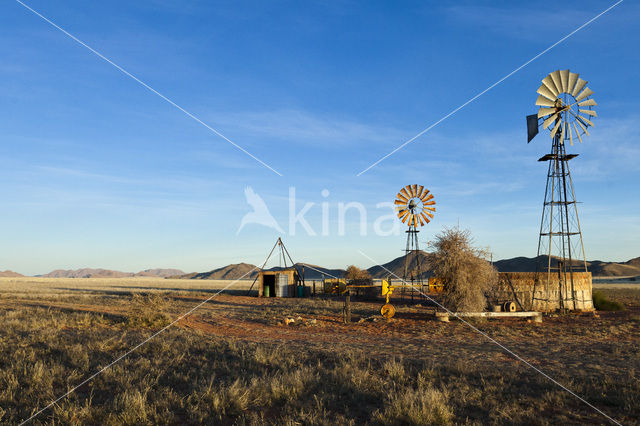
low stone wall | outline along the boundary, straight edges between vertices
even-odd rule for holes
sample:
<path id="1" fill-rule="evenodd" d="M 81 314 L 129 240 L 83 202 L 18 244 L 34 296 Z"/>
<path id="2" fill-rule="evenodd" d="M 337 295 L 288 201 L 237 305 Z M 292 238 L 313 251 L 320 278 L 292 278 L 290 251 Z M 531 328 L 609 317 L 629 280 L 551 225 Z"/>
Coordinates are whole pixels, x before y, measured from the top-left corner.
<path id="1" fill-rule="evenodd" d="M 560 289 L 558 275 L 552 276 L 548 283 L 548 273 L 520 272 L 504 272 L 499 274 L 498 284 L 487 294 L 489 303 L 493 305 L 501 305 L 505 302 L 511 301 L 515 302 L 518 310 L 547 312 L 560 309 L 560 301 L 562 300 L 565 308 L 572 310 L 593 310 L 592 291 L 592 276 L 590 272 L 573 272 L 573 294 L 569 278 L 566 288 Z"/>

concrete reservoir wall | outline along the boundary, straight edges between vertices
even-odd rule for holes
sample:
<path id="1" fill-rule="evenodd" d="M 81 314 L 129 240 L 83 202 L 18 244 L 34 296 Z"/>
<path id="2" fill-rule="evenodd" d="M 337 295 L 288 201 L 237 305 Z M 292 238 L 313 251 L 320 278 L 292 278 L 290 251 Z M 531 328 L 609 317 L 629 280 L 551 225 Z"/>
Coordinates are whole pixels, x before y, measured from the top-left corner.
<path id="1" fill-rule="evenodd" d="M 548 312 L 560 309 L 562 304 L 567 310 L 593 310 L 592 291 L 592 276 L 590 272 L 573 272 L 573 287 L 571 283 L 571 276 L 567 274 L 567 283 L 561 286 L 559 277 L 556 273 L 550 276 L 546 273 L 524 272 L 501 272 L 499 277 L 497 286 L 487 294 L 489 304 L 502 304 L 508 301 L 515 302 L 518 310 Z"/>

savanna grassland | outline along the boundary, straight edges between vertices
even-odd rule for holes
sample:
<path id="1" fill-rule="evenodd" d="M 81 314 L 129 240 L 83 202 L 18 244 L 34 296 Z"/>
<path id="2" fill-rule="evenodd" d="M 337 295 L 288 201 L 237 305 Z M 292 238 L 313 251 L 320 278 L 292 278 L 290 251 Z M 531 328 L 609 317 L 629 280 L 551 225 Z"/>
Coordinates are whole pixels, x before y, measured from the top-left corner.
<path id="1" fill-rule="evenodd" d="M 397 316 L 389 322 L 379 319 L 379 302 L 353 302 L 354 324 L 342 324 L 342 300 L 327 298 L 291 299 L 260 299 L 244 295 L 249 283 L 243 282 L 235 293 L 218 295 L 191 315 L 179 321 L 29 422 L 33 424 L 480 424 L 490 423 L 551 424 L 606 423 L 605 417 L 461 322 L 440 323 L 432 320 L 432 309 L 419 306 L 399 306 Z M 148 279 L 101 279 L 0 279 L 0 424 L 18 424 L 197 305 L 228 283 Z M 513 320 L 475 322 L 475 326 L 618 421 L 627 424 L 640 422 L 640 288 L 600 290 L 610 299 L 622 303 L 625 310 L 546 317 L 542 324 Z M 284 325 L 284 318 L 294 318 L 294 324 Z"/>

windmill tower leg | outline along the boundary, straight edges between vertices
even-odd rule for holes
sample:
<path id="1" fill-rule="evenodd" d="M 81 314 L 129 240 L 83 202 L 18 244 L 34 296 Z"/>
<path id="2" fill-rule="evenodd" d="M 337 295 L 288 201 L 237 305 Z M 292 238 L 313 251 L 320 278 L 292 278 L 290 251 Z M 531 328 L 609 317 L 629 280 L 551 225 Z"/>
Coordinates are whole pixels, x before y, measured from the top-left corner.
<path id="1" fill-rule="evenodd" d="M 576 156 L 566 155 L 564 144 L 558 132 L 554 138 L 551 154 L 545 156 L 539 161 L 549 161 L 547 180 L 541 223 L 538 248 L 538 256 L 548 256 L 539 260 L 538 271 L 541 275 L 544 290 L 542 297 L 536 297 L 535 287 L 533 298 L 543 302 L 547 311 L 553 310 L 551 304 L 556 302 L 552 295 L 557 288 L 557 306 L 559 310 L 575 309 L 574 272 L 587 270 L 583 244 L 574 191 L 569 169 L 568 161 Z M 553 284 L 557 278 L 557 285 Z"/>
<path id="2" fill-rule="evenodd" d="M 403 278 L 404 282 L 410 285 L 408 292 L 410 292 L 412 302 L 414 299 L 414 294 L 417 290 L 422 292 L 422 271 L 418 238 L 418 233 L 419 231 L 415 226 L 411 225 L 407 231 L 407 241 L 405 255 Z M 403 289 L 402 293 L 404 299 L 405 290 L 405 286 Z"/>

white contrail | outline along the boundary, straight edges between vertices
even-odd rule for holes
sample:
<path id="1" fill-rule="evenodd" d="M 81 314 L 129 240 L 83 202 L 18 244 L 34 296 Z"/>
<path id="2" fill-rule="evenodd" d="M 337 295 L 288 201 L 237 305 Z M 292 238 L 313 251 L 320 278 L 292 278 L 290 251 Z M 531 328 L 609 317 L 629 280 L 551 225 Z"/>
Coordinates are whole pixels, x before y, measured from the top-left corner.
<path id="1" fill-rule="evenodd" d="M 282 177 L 282 174 L 249 152 L 244 148 L 234 142 L 214 128 L 204 122 L 196 116 L 182 107 L 123 68 L 87 44 L 59 26 L 20 0 L 14 0 L 19 4 L 39 17 L 66 35 L 70 38 L 90 51 L 147 89 L 200 124 L 238 149 L 276 174 Z"/>
<path id="2" fill-rule="evenodd" d="M 357 176 L 360 176 L 415 140 L 426 133 L 439 124 L 498 85 L 519 71 L 526 66 L 587 26 L 624 1 L 620 0 L 615 3 L 559 40 L 500 79 L 447 114 L 413 137 L 406 141 L 396 148 L 357 174 Z"/>

